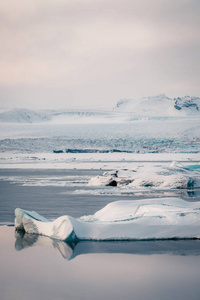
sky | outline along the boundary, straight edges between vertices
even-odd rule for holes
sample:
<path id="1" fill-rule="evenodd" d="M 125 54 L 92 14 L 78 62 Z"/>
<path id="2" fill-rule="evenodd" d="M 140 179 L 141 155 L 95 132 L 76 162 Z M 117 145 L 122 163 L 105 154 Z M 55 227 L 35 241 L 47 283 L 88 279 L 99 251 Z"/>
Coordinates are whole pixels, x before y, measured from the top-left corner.
<path id="1" fill-rule="evenodd" d="M 168 97 L 186 96 L 184 95 L 200 96 L 200 0 L 61 0 L 0 0 L 0 106 L 12 108 L 21 107 L 38 109 L 67 108 L 75 107 L 86 108 L 113 108 L 119 99 L 127 98 L 131 99 L 165 93 Z"/>

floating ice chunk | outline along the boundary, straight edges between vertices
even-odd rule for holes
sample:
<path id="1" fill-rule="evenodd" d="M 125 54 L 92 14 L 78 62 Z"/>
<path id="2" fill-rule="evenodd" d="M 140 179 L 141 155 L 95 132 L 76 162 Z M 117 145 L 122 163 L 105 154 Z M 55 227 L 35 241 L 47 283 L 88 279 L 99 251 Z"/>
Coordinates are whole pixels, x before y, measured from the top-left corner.
<path id="1" fill-rule="evenodd" d="M 15 210 L 16 217 L 15 222 L 16 230 L 23 230 L 28 233 L 38 234 L 61 240 L 69 241 L 78 240 L 128 240 L 185 238 L 200 238 L 200 202 L 187 202 L 178 198 L 162 198 L 160 199 L 152 199 L 132 201 L 118 201 L 110 203 L 102 209 L 98 211 L 93 215 L 88 216 L 84 216 L 78 219 L 68 216 L 64 216 L 60 217 L 54 221 L 45 221 L 37 220 L 29 213 L 20 209 Z"/>
<path id="2" fill-rule="evenodd" d="M 108 176 L 98 176 L 91 178 L 89 182 L 89 185 L 94 186 L 117 186 L 117 182 L 115 178 L 116 177 Z"/>
<path id="3" fill-rule="evenodd" d="M 97 176 L 93 178 L 89 181 L 88 185 L 93 186 L 102 186 L 113 185 L 111 184 L 114 180 L 116 186 L 128 186 L 133 188 L 150 187 L 154 188 L 175 189 L 173 188 L 185 189 L 197 187 L 200 187 L 200 173 L 197 168 L 184 168 L 180 163 L 174 162 L 168 167 L 154 166 L 147 168 L 143 166 L 138 167 L 136 170 L 117 170 L 103 173 L 102 176 Z"/>

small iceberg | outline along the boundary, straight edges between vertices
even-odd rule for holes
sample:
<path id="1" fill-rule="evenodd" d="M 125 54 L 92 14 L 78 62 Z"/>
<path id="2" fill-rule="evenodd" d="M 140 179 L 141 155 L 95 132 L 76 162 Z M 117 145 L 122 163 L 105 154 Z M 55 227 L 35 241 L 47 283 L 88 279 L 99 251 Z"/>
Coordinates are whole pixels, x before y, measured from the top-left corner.
<path id="1" fill-rule="evenodd" d="M 173 162 L 168 166 L 163 166 L 159 165 L 148 167 L 142 165 L 133 170 L 126 169 L 122 169 L 105 172 L 102 175 L 91 178 L 88 184 L 90 186 L 115 186 L 122 187 L 127 186 L 133 190 L 142 188 L 165 189 L 191 189 L 200 187 L 200 178 L 199 165 L 195 165 L 186 167 L 177 162 Z"/>
<path id="2" fill-rule="evenodd" d="M 45 218 L 34 212 L 28 211 L 18 208 L 15 211 L 15 227 L 16 231 L 21 231 L 32 234 L 36 234 L 50 237 L 54 239 L 66 241 L 82 241 L 99 240 L 103 241 L 138 240 L 176 239 L 200 239 L 200 202 L 188 202 L 178 198 L 162 198 L 154 199 L 139 200 L 119 201 L 110 203 L 102 209 L 98 211 L 93 215 L 84 216 L 77 219 L 67 215 L 62 216 L 53 221 Z"/>

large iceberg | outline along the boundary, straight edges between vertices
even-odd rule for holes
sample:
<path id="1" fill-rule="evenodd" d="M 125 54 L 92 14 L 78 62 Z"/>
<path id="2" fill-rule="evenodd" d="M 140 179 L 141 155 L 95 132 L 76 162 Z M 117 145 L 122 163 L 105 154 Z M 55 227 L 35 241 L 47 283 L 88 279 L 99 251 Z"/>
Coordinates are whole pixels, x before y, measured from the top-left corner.
<path id="1" fill-rule="evenodd" d="M 161 239 L 175 239 L 200 238 L 200 202 L 188 202 L 178 198 L 163 198 L 157 199 L 120 201 L 112 202 L 97 212 L 93 215 L 86 216 L 76 219 L 67 215 L 62 216 L 53 221 L 47 219 L 34 212 L 23 210 L 18 207 L 15 211 L 15 227 L 17 231 L 24 231 L 27 233 L 48 236 L 54 239 L 69 241 L 92 240 L 138 240 Z"/>

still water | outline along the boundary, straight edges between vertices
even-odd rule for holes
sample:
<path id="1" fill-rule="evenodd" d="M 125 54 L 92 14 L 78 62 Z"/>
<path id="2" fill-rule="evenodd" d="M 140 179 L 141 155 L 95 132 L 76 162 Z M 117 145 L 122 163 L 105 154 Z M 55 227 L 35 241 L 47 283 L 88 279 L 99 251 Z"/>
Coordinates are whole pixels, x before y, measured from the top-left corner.
<path id="1" fill-rule="evenodd" d="M 100 187 L 96 188 L 87 185 L 91 177 L 100 175 L 105 171 L 97 170 L 48 170 L 37 170 L 31 169 L 27 170 L 19 169 L 2 169 L 0 172 L 0 225 L 14 223 L 14 211 L 16 207 L 22 208 L 28 210 L 34 210 L 48 218 L 53 219 L 66 214 L 75 217 L 79 217 L 85 215 L 93 214 L 98 210 L 102 208 L 110 202 L 120 200 L 131 200 L 162 197 L 179 197 L 188 201 L 200 201 L 200 189 L 193 189 L 187 190 L 183 189 L 165 190 L 146 189 L 126 192 L 122 189 L 120 190 L 115 187 Z"/>
<path id="2" fill-rule="evenodd" d="M 24 237 L 15 236 L 14 227 L 0 226 L 0 263 L 1 267 L 0 272 L 1 300 L 26 299 L 41 299 L 45 300 L 56 299 L 78 300 L 89 299 L 138 299 L 167 300 L 171 299 L 196 300 L 200 298 L 200 287 L 199 283 L 200 273 L 200 241 L 160 241 L 138 242 L 85 242 L 74 245 L 68 245 L 63 242 L 54 241 L 46 237 L 35 238 L 28 235 Z"/>

